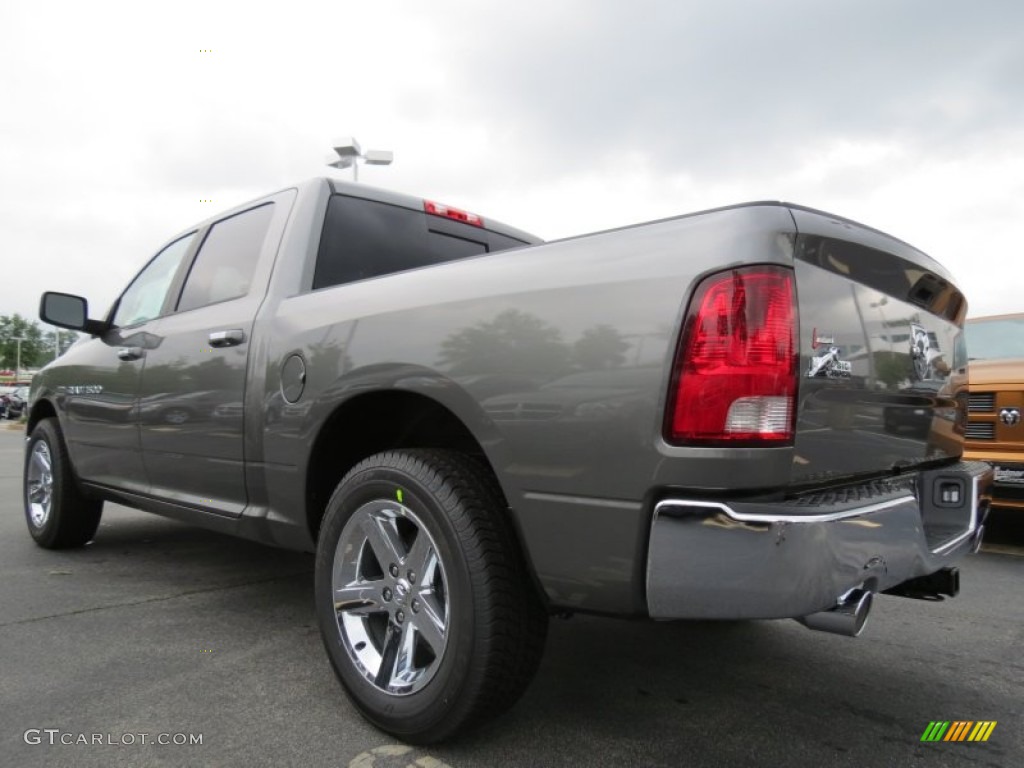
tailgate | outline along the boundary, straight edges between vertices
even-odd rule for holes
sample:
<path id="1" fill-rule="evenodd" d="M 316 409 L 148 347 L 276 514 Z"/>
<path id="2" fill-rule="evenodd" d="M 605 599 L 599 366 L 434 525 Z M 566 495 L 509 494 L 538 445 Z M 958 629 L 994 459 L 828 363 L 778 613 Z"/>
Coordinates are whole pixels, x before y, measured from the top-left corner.
<path id="1" fill-rule="evenodd" d="M 795 264 L 800 325 L 800 381 L 792 483 L 802 485 L 861 476 L 890 474 L 961 455 L 967 391 L 966 356 L 961 332 L 967 304 L 946 270 L 928 256 L 895 239 L 852 222 L 804 209 L 792 208 L 798 234 Z"/>

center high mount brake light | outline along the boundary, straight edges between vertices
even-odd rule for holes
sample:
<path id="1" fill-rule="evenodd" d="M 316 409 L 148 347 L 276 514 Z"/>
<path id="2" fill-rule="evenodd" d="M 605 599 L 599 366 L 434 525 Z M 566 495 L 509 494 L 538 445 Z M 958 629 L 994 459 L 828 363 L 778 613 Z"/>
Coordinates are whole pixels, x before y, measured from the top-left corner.
<path id="1" fill-rule="evenodd" d="M 431 201 L 424 201 L 424 210 L 426 213 L 455 220 L 467 224 L 479 227 L 484 227 L 483 219 L 477 214 L 471 213 L 449 206 Z"/>

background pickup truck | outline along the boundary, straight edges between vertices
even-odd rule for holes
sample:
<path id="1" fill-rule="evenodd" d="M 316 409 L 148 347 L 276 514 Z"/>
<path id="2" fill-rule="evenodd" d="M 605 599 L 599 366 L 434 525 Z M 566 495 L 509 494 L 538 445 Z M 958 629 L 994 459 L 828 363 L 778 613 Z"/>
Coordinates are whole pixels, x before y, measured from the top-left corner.
<path id="1" fill-rule="evenodd" d="M 32 385 L 25 469 L 25 510 L 30 533 L 42 547 L 83 546 L 95 533 L 105 499 L 267 543 L 316 552 L 315 603 L 330 663 L 355 704 L 374 724 L 412 743 L 443 739 L 510 706 L 526 687 L 541 658 L 549 614 L 579 611 L 660 619 L 798 619 L 812 628 L 859 634 L 876 592 L 931 598 L 958 592 L 957 559 L 979 545 L 993 474 L 986 464 L 961 461 L 967 395 L 963 297 L 938 263 L 902 242 L 844 219 L 780 202 L 747 204 L 546 244 L 518 230 L 437 203 L 319 178 L 236 208 L 175 236 L 139 273 L 103 319 L 90 319 L 84 298 L 44 293 L 41 319 L 90 335 L 39 374 Z"/>
<path id="2" fill-rule="evenodd" d="M 969 319 L 965 327 L 971 356 L 968 411 L 969 417 L 966 432 L 965 456 L 993 464 L 995 476 L 992 497 L 993 505 L 1024 511 L 1024 426 L 1021 415 L 1024 411 L 1024 314 L 1012 314 Z"/>

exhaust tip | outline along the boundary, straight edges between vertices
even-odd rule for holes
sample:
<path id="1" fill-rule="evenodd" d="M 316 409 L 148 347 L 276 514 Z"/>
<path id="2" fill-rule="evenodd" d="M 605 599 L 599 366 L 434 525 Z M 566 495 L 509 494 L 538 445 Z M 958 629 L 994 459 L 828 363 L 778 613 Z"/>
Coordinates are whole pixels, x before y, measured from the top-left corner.
<path id="1" fill-rule="evenodd" d="M 808 628 L 817 631 L 822 631 L 845 636 L 856 637 L 861 633 L 866 624 L 875 593 L 862 589 L 854 589 L 843 596 L 834 608 L 796 619 Z"/>

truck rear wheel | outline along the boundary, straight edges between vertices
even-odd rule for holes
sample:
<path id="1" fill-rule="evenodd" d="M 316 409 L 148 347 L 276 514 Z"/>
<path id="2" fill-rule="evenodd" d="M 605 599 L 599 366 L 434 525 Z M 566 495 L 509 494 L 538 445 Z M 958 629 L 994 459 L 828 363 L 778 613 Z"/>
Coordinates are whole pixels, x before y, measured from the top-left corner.
<path id="1" fill-rule="evenodd" d="M 323 640 L 334 670 L 355 705 L 373 724 L 407 742 L 421 744 L 439 741 L 506 710 L 521 696 L 539 664 L 547 628 L 546 612 L 531 582 L 499 493 L 486 470 L 462 454 L 436 450 L 382 452 L 363 461 L 345 476 L 330 499 L 319 537 L 316 564 L 316 607 Z"/>
<path id="2" fill-rule="evenodd" d="M 59 426 L 55 418 L 46 418 L 38 422 L 32 431 L 25 457 L 23 497 L 27 524 L 31 535 L 39 546 L 49 549 L 58 549 L 80 547 L 92 540 L 100 522 L 103 502 L 83 495 L 77 485 Z"/>

